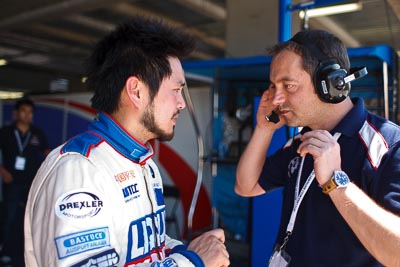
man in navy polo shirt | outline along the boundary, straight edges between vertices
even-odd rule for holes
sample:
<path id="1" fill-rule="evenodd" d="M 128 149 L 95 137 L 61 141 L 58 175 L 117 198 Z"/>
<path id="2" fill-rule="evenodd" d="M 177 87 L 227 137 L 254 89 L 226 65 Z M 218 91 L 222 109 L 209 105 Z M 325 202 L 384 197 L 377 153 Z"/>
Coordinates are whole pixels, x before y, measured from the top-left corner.
<path id="1" fill-rule="evenodd" d="M 365 75 L 367 70 L 360 68 L 351 71 L 346 48 L 340 40 L 326 31 L 311 30 L 297 33 L 290 41 L 275 45 L 270 51 L 273 56 L 270 73 L 271 87 L 262 95 L 257 115 L 257 125 L 246 149 L 242 155 L 237 169 L 236 192 L 243 196 L 256 196 L 284 186 L 284 194 L 282 216 L 275 249 L 268 266 L 324 266 L 400 266 L 400 228 L 400 126 L 365 110 L 362 98 L 349 98 L 350 81 Z M 272 156 L 265 156 L 275 131 L 285 124 L 292 127 L 302 127 L 300 134 Z"/>

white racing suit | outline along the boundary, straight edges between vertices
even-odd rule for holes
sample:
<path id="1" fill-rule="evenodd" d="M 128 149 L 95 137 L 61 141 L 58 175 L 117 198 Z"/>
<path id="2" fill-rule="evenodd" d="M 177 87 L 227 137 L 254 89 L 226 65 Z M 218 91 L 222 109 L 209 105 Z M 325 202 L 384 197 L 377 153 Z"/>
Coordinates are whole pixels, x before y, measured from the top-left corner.
<path id="1" fill-rule="evenodd" d="M 155 267 L 188 266 L 204 266 L 199 256 L 192 251 L 187 250 L 182 243 L 167 236 L 165 232 L 165 207 L 162 192 L 162 180 L 158 169 L 152 159 L 153 151 L 150 145 L 145 146 L 134 139 L 106 114 L 101 113 L 89 127 L 87 131 L 73 138 L 50 153 L 36 175 L 30 191 L 25 218 L 25 263 L 29 267 L 78 266 L 147 266 Z"/>

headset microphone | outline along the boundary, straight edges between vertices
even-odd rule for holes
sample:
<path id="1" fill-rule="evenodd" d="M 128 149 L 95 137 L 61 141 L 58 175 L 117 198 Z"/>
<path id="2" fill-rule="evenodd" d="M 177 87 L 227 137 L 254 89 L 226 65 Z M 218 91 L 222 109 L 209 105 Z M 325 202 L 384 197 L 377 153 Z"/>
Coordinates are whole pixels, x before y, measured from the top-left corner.
<path id="1" fill-rule="evenodd" d="M 368 74 L 367 68 L 365 67 L 355 67 L 350 69 L 350 75 L 344 78 L 345 83 L 348 83 L 352 81 L 362 77 Z"/>

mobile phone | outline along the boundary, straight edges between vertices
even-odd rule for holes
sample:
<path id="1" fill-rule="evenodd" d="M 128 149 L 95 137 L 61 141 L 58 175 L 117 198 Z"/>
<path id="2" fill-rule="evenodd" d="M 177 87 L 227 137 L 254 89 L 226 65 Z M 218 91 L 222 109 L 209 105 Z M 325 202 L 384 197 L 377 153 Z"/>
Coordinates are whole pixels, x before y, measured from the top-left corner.
<path id="1" fill-rule="evenodd" d="M 274 109 L 271 113 L 271 114 L 265 116 L 265 119 L 270 122 L 272 122 L 276 124 L 277 123 L 280 121 L 279 116 Z"/>

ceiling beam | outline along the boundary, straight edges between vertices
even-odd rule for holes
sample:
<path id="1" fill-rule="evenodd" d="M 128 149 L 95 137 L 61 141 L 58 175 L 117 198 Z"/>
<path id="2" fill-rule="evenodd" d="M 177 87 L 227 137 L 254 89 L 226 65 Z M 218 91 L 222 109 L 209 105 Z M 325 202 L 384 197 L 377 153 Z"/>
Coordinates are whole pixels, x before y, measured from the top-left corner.
<path id="1" fill-rule="evenodd" d="M 95 29 L 101 32 L 109 32 L 113 30 L 116 26 L 116 24 L 103 21 L 96 19 L 91 18 L 87 16 L 77 14 L 66 17 L 67 20 L 77 24 L 82 25 L 89 28 Z"/>
<path id="2" fill-rule="evenodd" d="M 313 28 L 323 28 L 327 30 L 338 37 L 347 47 L 360 47 L 361 43 L 356 39 L 350 35 L 350 33 L 332 19 L 325 16 L 326 17 L 316 17 L 309 20 L 310 26 Z"/>
<path id="3" fill-rule="evenodd" d="M 72 41 L 90 46 L 93 45 L 97 38 L 89 36 L 89 35 L 72 31 L 67 30 L 59 27 L 55 27 L 38 23 L 31 26 L 33 29 L 38 31 L 39 32 L 48 34 L 63 39 Z"/>
<path id="4" fill-rule="evenodd" d="M 400 1 L 398 0 L 386 0 L 387 4 L 388 3 L 395 14 L 398 20 L 400 21 Z"/>
<path id="5" fill-rule="evenodd" d="M 146 10 L 142 8 L 137 7 L 127 3 L 122 2 L 112 6 L 111 8 L 116 12 L 130 16 L 140 15 L 149 17 L 158 18 L 163 18 L 163 20 L 172 26 L 185 29 L 191 34 L 195 37 L 199 38 L 205 43 L 213 46 L 222 50 L 226 49 L 226 43 L 223 39 L 215 37 L 210 36 L 203 32 L 193 27 L 188 26 L 183 23 L 176 21 L 166 17 L 162 14 L 155 12 Z"/>
<path id="6" fill-rule="evenodd" d="M 218 21 L 225 21 L 227 17 L 227 13 L 226 9 L 212 2 L 205 0 L 171 0 L 183 6 L 191 9 L 197 13 L 199 13 L 205 16 L 209 17 Z"/>
<path id="7" fill-rule="evenodd" d="M 67 1 L 63 0 L 58 0 L 55 4 L 43 6 L 42 7 L 27 11 L 13 16 L 0 19 L 0 29 L 4 28 L 8 28 L 18 26 L 25 26 L 27 23 L 47 20 L 53 18 L 59 18 L 60 15 L 65 16 L 65 15 L 79 12 L 82 12 L 103 7 L 109 6 L 124 0 L 112 0 L 114 1 L 106 0 L 71 0 Z"/>

